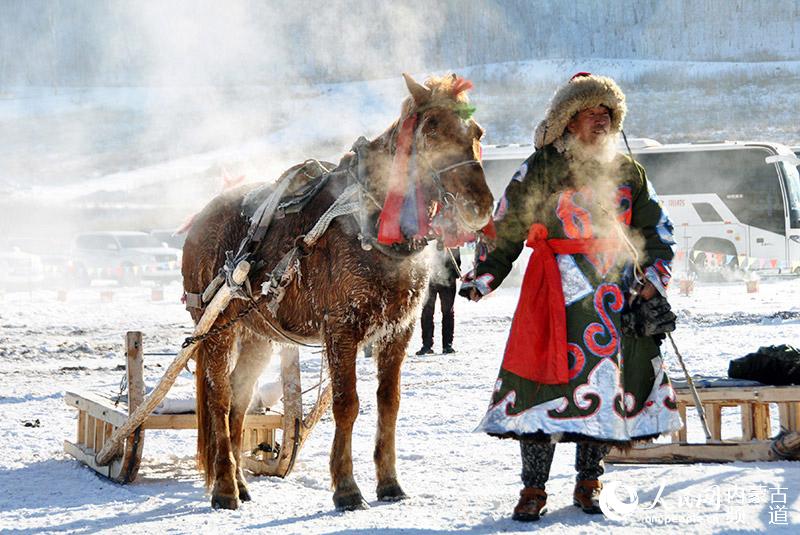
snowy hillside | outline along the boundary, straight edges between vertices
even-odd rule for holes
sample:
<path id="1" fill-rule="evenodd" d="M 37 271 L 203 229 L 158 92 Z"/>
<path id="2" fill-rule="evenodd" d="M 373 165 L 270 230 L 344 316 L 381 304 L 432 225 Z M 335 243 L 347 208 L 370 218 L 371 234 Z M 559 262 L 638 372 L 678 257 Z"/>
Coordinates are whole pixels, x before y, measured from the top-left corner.
<path id="1" fill-rule="evenodd" d="M 0 102 L 0 205 L 3 209 L 0 231 L 13 236 L 47 234 L 68 240 L 69 234 L 103 225 L 107 228 L 146 228 L 175 226 L 203 206 L 218 189 L 222 173 L 245 174 L 248 180 L 271 180 L 292 164 L 310 157 L 336 159 L 361 135 L 375 137 L 396 119 L 405 90 L 400 76 L 375 81 L 283 87 L 197 88 L 75 88 L 55 95 L 43 88 L 18 88 Z M 527 143 L 555 88 L 574 72 L 585 70 L 615 76 L 627 94 L 630 111 L 625 124 L 628 135 L 670 142 L 716 139 L 758 139 L 790 144 L 800 144 L 800 125 L 795 119 L 800 93 L 786 89 L 800 82 L 800 62 L 737 63 L 733 62 L 673 62 L 618 60 L 565 59 L 477 65 L 459 70 L 475 82 L 472 98 L 477 107 L 476 118 L 486 129 L 485 143 Z M 153 207 L 139 217 L 100 218 L 90 211 L 124 202 Z M 50 213 L 48 218 L 39 217 L 42 209 Z M 431 73 L 418 72 L 420 80 Z"/>
<path id="2" fill-rule="evenodd" d="M 191 2 L 58 0 L 2 0 L 0 23 L 0 89 L 21 84 L 66 88 L 78 86 L 239 86 L 370 79 L 392 76 L 401 70 L 422 71 L 491 63 L 562 58 L 623 58 L 631 60 L 687 61 L 763 61 L 792 60 L 800 56 L 800 5 L 794 0 L 607 0 L 539 1 L 523 0 L 405 0 L 397 3 L 366 0 L 242 0 L 228 4 L 205 0 Z"/>

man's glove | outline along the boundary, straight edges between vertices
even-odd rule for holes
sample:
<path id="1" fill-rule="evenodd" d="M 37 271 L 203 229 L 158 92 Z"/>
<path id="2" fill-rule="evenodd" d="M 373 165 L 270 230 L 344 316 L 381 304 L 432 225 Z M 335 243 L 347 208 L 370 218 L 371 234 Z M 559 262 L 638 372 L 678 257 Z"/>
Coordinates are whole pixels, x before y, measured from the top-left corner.
<path id="1" fill-rule="evenodd" d="M 659 340 L 664 338 L 665 334 L 674 331 L 676 327 L 675 321 L 677 317 L 671 311 L 671 307 L 665 297 L 658 294 L 646 301 L 637 299 L 632 303 L 628 310 L 622 313 L 621 318 L 623 335 L 640 337 L 653 336 Z"/>
<path id="2" fill-rule="evenodd" d="M 473 281 L 466 281 L 462 283 L 458 293 L 461 296 L 472 301 L 479 301 L 483 296 L 476 286 Z"/>

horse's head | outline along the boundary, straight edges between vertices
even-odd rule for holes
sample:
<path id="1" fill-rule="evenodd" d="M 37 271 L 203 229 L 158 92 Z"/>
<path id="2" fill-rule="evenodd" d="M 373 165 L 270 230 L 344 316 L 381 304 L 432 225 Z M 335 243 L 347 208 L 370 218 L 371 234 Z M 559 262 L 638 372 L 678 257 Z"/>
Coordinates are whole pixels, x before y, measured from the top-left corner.
<path id="1" fill-rule="evenodd" d="M 411 97 L 404 102 L 403 117 L 416 116 L 413 141 L 417 157 L 417 176 L 429 199 L 435 199 L 455 214 L 459 224 L 469 231 L 476 231 L 484 227 L 490 220 L 493 206 L 493 197 L 486 183 L 481 162 L 480 140 L 484 131 L 472 118 L 473 107 L 469 105 L 466 92 L 473 86 L 470 82 L 454 75 L 428 79 L 424 85 L 417 83 L 409 74 L 403 74 Z"/>

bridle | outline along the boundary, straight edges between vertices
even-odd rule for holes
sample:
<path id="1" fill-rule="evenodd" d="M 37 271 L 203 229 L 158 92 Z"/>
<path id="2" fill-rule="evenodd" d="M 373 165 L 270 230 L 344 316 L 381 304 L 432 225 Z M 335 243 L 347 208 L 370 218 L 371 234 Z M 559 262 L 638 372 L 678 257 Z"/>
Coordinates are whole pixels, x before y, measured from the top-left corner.
<path id="1" fill-rule="evenodd" d="M 442 182 L 442 176 L 447 173 L 458 168 L 471 165 L 481 165 L 481 161 L 474 159 L 469 159 L 457 162 L 438 169 L 433 166 L 427 157 L 422 156 L 418 159 L 424 164 L 437 194 L 437 199 L 445 209 L 449 208 L 457 217 L 460 224 L 468 230 L 473 232 L 479 230 L 479 228 L 473 228 L 466 220 L 462 212 L 463 208 L 458 201 L 458 196 L 445 188 Z M 419 120 L 414 133 L 414 146 L 413 150 L 420 154 L 417 148 L 419 134 L 418 131 L 422 122 Z M 420 115 L 432 107 L 426 107 L 415 112 Z"/>
<path id="2" fill-rule="evenodd" d="M 442 175 L 450 171 L 463 166 L 472 165 L 481 165 L 480 161 L 474 159 L 466 160 L 450 165 L 440 169 L 435 169 L 425 158 L 425 164 L 432 179 L 432 182 L 436 189 L 438 194 L 438 199 L 445 208 L 450 208 L 458 218 L 460 224 L 470 231 L 476 231 L 480 228 L 473 228 L 466 220 L 462 212 L 463 210 L 462 203 L 458 202 L 458 195 L 446 190 L 442 183 Z"/>
<path id="3" fill-rule="evenodd" d="M 367 184 L 367 175 L 366 160 L 370 142 L 362 136 L 354 144 L 351 150 L 355 155 L 346 169 L 351 178 L 359 187 L 358 195 L 360 208 L 358 218 L 360 226 L 359 236 L 362 246 L 366 251 L 374 248 L 391 257 L 403 258 L 408 254 L 422 249 L 427 242 L 442 238 L 431 232 L 420 239 L 409 239 L 405 244 L 383 245 L 376 240 L 372 223 L 368 215 L 376 208 L 380 211 L 384 205 L 373 196 Z M 426 201 L 429 210 L 433 201 L 440 203 L 443 212 L 455 215 L 456 222 L 470 232 L 480 231 L 468 224 L 463 214 L 462 203 L 458 202 L 458 194 L 448 191 L 443 184 L 443 176 L 452 171 L 469 165 L 481 165 L 481 161 L 474 158 L 456 162 L 439 168 L 435 167 L 425 155 L 420 155 L 417 149 L 420 123 L 418 123 L 413 132 L 413 142 L 412 149 L 418 156 L 415 164 L 418 176 L 428 175 L 431 180 L 427 183 L 418 185 L 430 189 L 431 184 L 435 192 L 434 196 Z M 389 147 L 390 154 L 396 154 L 397 138 L 403 119 L 398 122 L 398 127 L 392 132 Z M 367 204 L 374 205 L 372 209 L 367 209 Z M 421 110 L 416 110 L 414 114 L 420 114 Z"/>

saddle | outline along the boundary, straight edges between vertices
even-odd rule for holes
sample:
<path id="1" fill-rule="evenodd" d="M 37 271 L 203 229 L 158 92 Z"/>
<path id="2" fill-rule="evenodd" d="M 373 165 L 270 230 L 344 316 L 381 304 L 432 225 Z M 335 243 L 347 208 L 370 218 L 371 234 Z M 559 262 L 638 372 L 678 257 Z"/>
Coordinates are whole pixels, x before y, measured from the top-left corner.
<path id="1" fill-rule="evenodd" d="M 273 218 L 279 219 L 288 214 L 298 213 L 325 187 L 331 176 L 330 170 L 335 169 L 336 165 L 325 161 L 309 160 L 292 167 L 285 171 L 275 183 L 265 184 L 249 192 L 241 202 L 241 213 L 252 222 L 258 210 L 270 197 L 275 192 L 277 184 L 282 184 L 285 179 L 289 181 L 274 212 Z"/>

